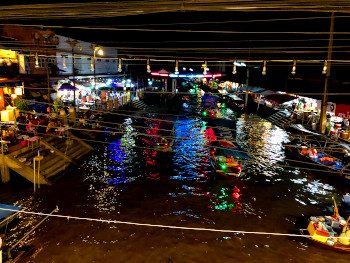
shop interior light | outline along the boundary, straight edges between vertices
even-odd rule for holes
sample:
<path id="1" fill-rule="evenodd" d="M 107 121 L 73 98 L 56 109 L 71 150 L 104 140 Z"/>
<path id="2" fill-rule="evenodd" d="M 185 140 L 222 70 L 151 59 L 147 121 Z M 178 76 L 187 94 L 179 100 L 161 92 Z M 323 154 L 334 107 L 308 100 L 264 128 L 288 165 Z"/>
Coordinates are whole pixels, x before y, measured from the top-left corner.
<path id="1" fill-rule="evenodd" d="M 150 59 L 147 59 L 147 73 L 151 73 L 150 64 Z"/>
<path id="2" fill-rule="evenodd" d="M 262 75 L 266 75 L 266 60 L 264 60 L 264 64 L 262 72 Z"/>
<path id="3" fill-rule="evenodd" d="M 11 96 L 14 100 L 17 96 L 17 94 L 13 93 L 12 95 L 11 93 Z"/>
<path id="4" fill-rule="evenodd" d="M 294 75 L 296 74 L 296 60 L 294 60 L 291 74 Z"/>
<path id="5" fill-rule="evenodd" d="M 118 72 L 122 72 L 122 62 L 120 57 L 119 59 L 118 68 Z"/>
<path id="6" fill-rule="evenodd" d="M 322 74 L 326 74 L 327 72 L 327 60 L 325 60 L 323 68 Z"/>

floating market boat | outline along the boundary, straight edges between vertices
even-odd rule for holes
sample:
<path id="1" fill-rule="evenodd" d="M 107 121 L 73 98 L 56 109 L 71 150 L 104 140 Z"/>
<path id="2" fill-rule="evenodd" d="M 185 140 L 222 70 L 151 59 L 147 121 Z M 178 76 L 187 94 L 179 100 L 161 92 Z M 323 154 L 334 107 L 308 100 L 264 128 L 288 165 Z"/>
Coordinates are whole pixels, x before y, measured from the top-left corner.
<path id="1" fill-rule="evenodd" d="M 350 231 L 349 222 L 350 216 L 347 221 L 339 215 L 337 207 L 334 200 L 334 215 L 330 216 L 324 216 L 310 217 L 309 222 L 307 229 L 300 229 L 300 233 L 318 245 L 330 249 L 334 250 L 338 252 L 350 253 Z"/>
<path id="2" fill-rule="evenodd" d="M 242 174 L 242 170 L 244 165 L 244 160 L 250 159 L 250 156 L 244 152 L 242 148 L 230 141 L 224 139 L 220 140 L 211 142 L 210 153 L 212 166 L 214 167 L 215 171 L 225 176 L 233 176 L 238 177 Z"/>
<path id="3" fill-rule="evenodd" d="M 323 147 L 317 147 L 302 141 L 301 139 L 295 139 L 289 143 L 284 145 L 287 156 L 289 156 L 294 159 L 298 161 L 303 165 L 313 169 L 318 172 L 328 172 L 329 175 L 334 175 L 343 180 L 350 182 L 350 170 L 348 164 L 344 164 L 342 160 L 324 152 L 321 152 Z"/>

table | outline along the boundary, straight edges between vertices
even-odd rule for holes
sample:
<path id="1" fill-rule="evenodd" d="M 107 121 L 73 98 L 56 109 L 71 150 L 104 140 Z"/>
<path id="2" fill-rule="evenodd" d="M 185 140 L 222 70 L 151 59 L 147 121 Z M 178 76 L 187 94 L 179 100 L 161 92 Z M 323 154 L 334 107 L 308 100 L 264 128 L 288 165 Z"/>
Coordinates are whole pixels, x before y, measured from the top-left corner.
<path id="1" fill-rule="evenodd" d="M 30 148 L 30 143 L 32 146 L 32 152 L 34 147 L 34 142 L 38 142 L 40 146 L 40 137 L 38 136 L 33 136 L 35 137 L 30 137 L 27 139 L 28 143 L 28 148 Z"/>

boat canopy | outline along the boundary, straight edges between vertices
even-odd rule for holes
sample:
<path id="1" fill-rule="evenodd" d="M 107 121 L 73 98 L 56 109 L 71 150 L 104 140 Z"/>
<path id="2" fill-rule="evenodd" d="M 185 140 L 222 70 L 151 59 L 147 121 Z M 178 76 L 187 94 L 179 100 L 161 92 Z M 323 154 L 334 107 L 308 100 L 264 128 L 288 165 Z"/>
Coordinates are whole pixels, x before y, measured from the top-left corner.
<path id="1" fill-rule="evenodd" d="M 215 155 L 220 156 L 233 156 L 238 157 L 242 159 L 251 159 L 251 158 L 240 146 L 235 144 L 231 145 L 227 143 L 224 141 L 213 141 L 212 144 L 212 146 L 217 147 Z"/>

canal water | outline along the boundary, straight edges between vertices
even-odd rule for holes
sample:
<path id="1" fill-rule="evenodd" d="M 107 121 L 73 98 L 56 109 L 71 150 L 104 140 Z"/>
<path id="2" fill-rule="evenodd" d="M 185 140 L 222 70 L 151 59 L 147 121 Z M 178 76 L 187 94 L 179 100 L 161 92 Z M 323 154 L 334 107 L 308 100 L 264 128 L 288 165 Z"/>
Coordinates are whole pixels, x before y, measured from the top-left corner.
<path id="1" fill-rule="evenodd" d="M 311 173 L 301 167 L 297 167 L 286 159 L 282 143 L 290 141 L 290 134 L 254 114 L 244 114 L 229 122 L 227 116 L 232 115 L 228 110 L 222 115 L 232 134 L 232 140 L 239 142 L 241 147 L 249 152 L 253 158 L 245 164 L 245 173 L 239 178 L 225 178 L 215 173 L 210 163 L 205 130 L 218 124 L 209 117 L 201 115 L 198 102 L 194 99 L 178 108 L 178 114 L 140 114 L 124 117 L 120 126 L 124 134 L 102 137 L 96 145 L 96 151 L 77 169 L 64 176 L 51 187 L 41 187 L 36 197 L 32 198 L 32 187 L 24 182 L 19 186 L 14 183 L 1 185 L 0 202 L 25 207 L 28 211 L 50 213 L 57 206 L 59 211 L 53 214 L 66 215 L 62 218 L 51 217 L 42 223 L 19 247 L 26 247 L 29 252 L 20 262 L 238 262 L 349 262 L 349 256 L 318 247 L 305 238 L 297 237 L 210 231 L 204 229 L 231 230 L 291 234 L 299 234 L 299 228 L 306 228 L 308 216 L 325 214 L 324 208 L 332 205 L 332 195 L 340 205 L 341 196 L 350 192 L 348 185 L 321 174 Z M 10 247 L 42 220 L 43 216 L 23 215 L 5 235 L 6 245 Z M 174 138 L 167 147 L 156 148 L 158 134 L 166 134 Z M 89 220 L 89 218 L 146 224 L 159 225 L 155 227 L 142 225 L 109 223 Z M 164 226 L 177 226 L 185 229 L 170 229 Z M 85 218 L 79 221 L 69 217 Z"/>

